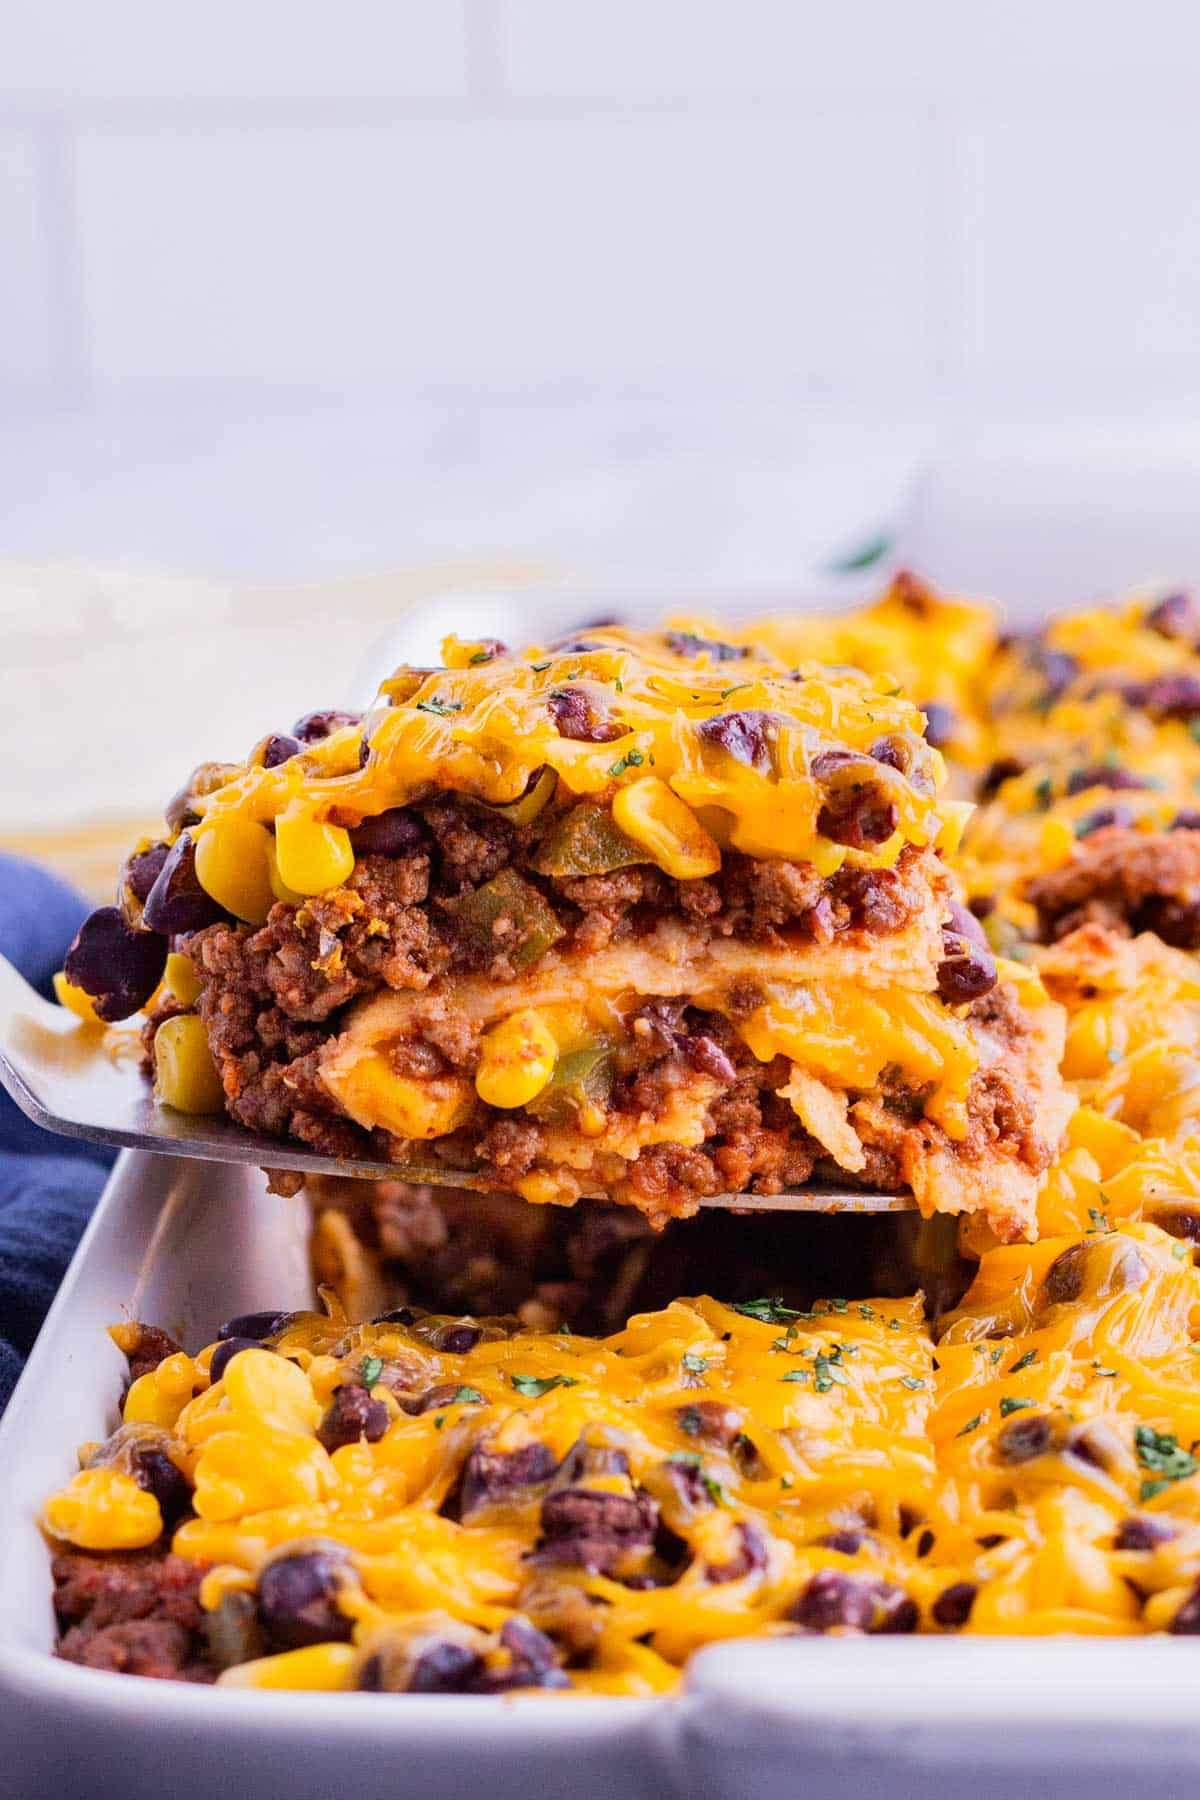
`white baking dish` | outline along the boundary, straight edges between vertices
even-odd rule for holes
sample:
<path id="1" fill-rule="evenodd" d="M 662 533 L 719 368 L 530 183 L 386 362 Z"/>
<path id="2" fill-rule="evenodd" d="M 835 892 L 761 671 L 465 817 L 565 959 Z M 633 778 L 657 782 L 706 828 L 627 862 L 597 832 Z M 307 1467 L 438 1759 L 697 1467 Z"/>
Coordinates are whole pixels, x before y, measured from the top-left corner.
<path id="1" fill-rule="evenodd" d="M 161 1324 L 194 1348 L 211 1339 L 219 1319 L 241 1311 L 310 1303 L 305 1204 L 270 1196 L 256 1171 L 124 1154 L 115 1170 L 0 1428 L 0 1800 L 120 1796 L 120 1800 L 200 1800 L 228 1790 L 234 1800 L 364 1800 L 401 1795 L 526 1800 L 621 1796 L 623 1800 L 770 1800 L 799 1793 L 822 1800 L 1004 1800 L 1036 1785 L 1039 1800 L 1073 1800 L 1087 1793 L 1177 1800 L 1200 1775 L 1200 1727 L 1192 1694 L 1200 1666 L 1187 1640 L 814 1639 L 721 1645 L 695 1658 L 682 1699 L 652 1702 L 527 1696 L 505 1699 L 227 1692 L 97 1673 L 54 1661 L 49 1557 L 35 1520 L 45 1495 L 75 1468 L 75 1445 L 112 1429 L 125 1366 L 103 1328 L 126 1314 Z M 398 660 L 434 661 L 443 631 L 515 641 L 577 628 L 606 615 L 642 621 L 673 607 L 661 595 L 536 591 L 467 593 L 406 621 L 364 666 L 359 702 L 366 701 L 380 672 Z M 690 596 L 698 611 L 747 613 L 796 605 L 795 593 Z M 878 584 L 861 576 L 841 586 L 847 603 Z"/>
<path id="2" fill-rule="evenodd" d="M 1094 1792 L 1176 1800 L 1200 1772 L 1196 1650 L 1185 1640 L 816 1639 L 723 1645 L 696 1658 L 681 1700 L 495 1699 L 229 1692 L 99 1673 L 54 1661 L 48 1554 L 35 1521 L 44 1496 L 73 1470 L 75 1445 L 113 1427 L 124 1365 L 103 1327 L 128 1313 L 162 1324 L 197 1347 L 230 1312 L 310 1303 L 304 1203 L 269 1196 L 256 1172 L 125 1154 L 116 1169 L 0 1428 L 0 1793 L 7 1800 L 117 1795 L 123 1800 L 202 1800 L 227 1790 L 238 1800 L 366 1800 L 404 1794 L 511 1800 L 688 1796 L 692 1800 L 774 1800 L 797 1793 L 849 1800 L 885 1794 L 892 1800 L 1000 1800 L 1033 1785 L 1048 1800 Z"/>

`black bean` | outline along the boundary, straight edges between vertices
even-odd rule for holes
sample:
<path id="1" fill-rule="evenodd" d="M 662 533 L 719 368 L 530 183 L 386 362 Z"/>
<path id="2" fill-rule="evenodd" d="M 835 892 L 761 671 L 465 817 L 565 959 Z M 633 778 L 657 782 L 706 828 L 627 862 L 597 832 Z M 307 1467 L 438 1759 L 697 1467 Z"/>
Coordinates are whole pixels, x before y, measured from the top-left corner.
<path id="1" fill-rule="evenodd" d="M 1094 809 L 1078 820 L 1075 829 L 1077 838 L 1082 839 L 1104 829 L 1115 828 L 1131 828 L 1135 823 L 1135 815 L 1131 808 L 1122 803 Z"/>
<path id="2" fill-rule="evenodd" d="M 855 1555 L 866 1545 L 871 1545 L 874 1541 L 869 1533 L 862 1529 L 846 1527 L 833 1530 L 817 1540 L 818 1544 L 846 1555 Z"/>
<path id="3" fill-rule="evenodd" d="M 1149 931 L 1158 935 L 1164 943 L 1179 949 L 1190 950 L 1200 948 L 1200 902 L 1181 900 L 1166 896 L 1151 896 L 1138 907 L 1131 921 L 1135 932 Z"/>
<path id="4" fill-rule="evenodd" d="M 891 734 L 872 745 L 868 754 L 871 760 L 892 768 L 901 773 L 915 790 L 925 794 L 933 794 L 934 784 L 925 742 L 914 733 L 905 731 Z M 850 752 L 825 752 L 825 760 L 841 756 L 847 765 L 857 760 Z"/>
<path id="5" fill-rule="evenodd" d="M 744 710 L 717 715 L 699 723 L 696 728 L 697 734 L 705 744 L 718 747 L 739 762 L 765 773 L 773 766 L 774 744 L 780 721 L 778 715 L 760 710 Z"/>
<path id="6" fill-rule="evenodd" d="M 335 709 L 327 709 L 308 713 L 296 721 L 291 728 L 291 734 L 303 744 L 309 744 L 323 740 L 342 728 L 362 723 L 360 713 Z"/>
<path id="7" fill-rule="evenodd" d="M 565 687 L 551 692 L 547 705 L 558 735 L 574 741 L 597 743 L 611 742 L 628 734 L 630 727 L 606 717 L 586 691 L 575 687 Z"/>
<path id="8" fill-rule="evenodd" d="M 271 768 L 281 765 L 299 753 L 303 747 L 298 737 L 286 734 L 272 734 L 265 739 L 260 752 L 260 760 L 263 768 Z"/>
<path id="9" fill-rule="evenodd" d="M 713 1584 L 722 1584 L 740 1579 L 765 1567 L 767 1560 L 767 1545 L 762 1533 L 751 1521 L 739 1521 L 735 1528 L 736 1545 L 730 1557 L 721 1563 L 705 1565 L 706 1578 Z"/>
<path id="10" fill-rule="evenodd" d="M 605 1475 L 625 1475 L 629 1473 L 628 1455 L 620 1447 L 581 1436 L 566 1453 L 555 1475 L 554 1482 L 556 1488 L 574 1486 L 590 1478 Z"/>
<path id="11" fill-rule="evenodd" d="M 1170 831 L 1181 830 L 1200 830 L 1200 810 L 1184 808 L 1175 815 L 1168 828 Z"/>
<path id="12" fill-rule="evenodd" d="M 506 1621 L 500 1632 L 500 1643 L 511 1654 L 508 1668 L 493 1668 L 481 1673 L 472 1685 L 472 1692 L 498 1693 L 530 1688 L 566 1688 L 570 1686 L 569 1678 L 558 1666 L 554 1643 L 547 1635 L 522 1618 L 516 1617 Z"/>
<path id="13" fill-rule="evenodd" d="M 977 1593 L 976 1584 L 964 1581 L 951 1584 L 935 1600 L 931 1609 L 933 1619 L 941 1626 L 957 1630 L 966 1624 L 970 1616 Z"/>
<path id="14" fill-rule="evenodd" d="M 948 1005 L 967 1004 L 990 992 L 997 985 L 998 975 L 996 963 L 990 948 L 986 943 L 981 944 L 974 938 L 944 928 L 943 943 L 946 954 L 938 966 L 937 981 L 939 997 Z"/>
<path id="15" fill-rule="evenodd" d="M 692 658 L 706 653 L 713 661 L 721 662 L 744 659 L 751 654 L 749 646 L 735 645 L 684 631 L 668 631 L 665 637 L 666 646 L 676 655 Z"/>
<path id="16" fill-rule="evenodd" d="M 410 1327 L 416 1323 L 419 1315 L 417 1311 L 409 1307 L 401 1307 L 376 1316 L 372 1322 L 376 1324 L 396 1324 L 406 1327 Z"/>
<path id="17" fill-rule="evenodd" d="M 214 1383 L 222 1379 L 231 1360 L 243 1350 L 266 1348 L 257 1338 L 237 1335 L 222 1339 L 214 1351 L 210 1361 L 210 1381 Z"/>
<path id="18" fill-rule="evenodd" d="M 1056 1257 L 1048 1267 L 1043 1283 L 1043 1302 L 1049 1304 L 1068 1304 L 1078 1299 L 1083 1289 L 1090 1246 L 1082 1242 L 1070 1246 Z"/>
<path id="19" fill-rule="evenodd" d="M 436 1348 L 446 1353 L 459 1355 L 468 1353 L 478 1344 L 483 1334 L 480 1327 L 470 1323 L 460 1322 L 448 1325 L 440 1329 L 436 1336 Z"/>
<path id="20" fill-rule="evenodd" d="M 1174 1540 L 1177 1535 L 1176 1528 L 1164 1520 L 1146 1516 L 1132 1515 L 1121 1522 L 1114 1537 L 1114 1548 L 1123 1551 L 1150 1551 L 1160 1544 Z"/>
<path id="21" fill-rule="evenodd" d="M 1173 1635 L 1200 1635 L 1200 1582 L 1198 1582 L 1180 1607 L 1168 1628 L 1169 1633 Z"/>
<path id="22" fill-rule="evenodd" d="M 1010 1464 L 1018 1464 L 1033 1460 L 1047 1452 L 1052 1446 L 1055 1434 L 1050 1419 L 1044 1415 L 1020 1413 L 1006 1422 L 999 1431 L 995 1443 L 995 1454 L 1000 1461 Z"/>
<path id="23" fill-rule="evenodd" d="M 138 1486 L 154 1495 L 159 1504 L 165 1526 L 170 1527 L 192 1507 L 192 1488 L 185 1475 L 165 1452 L 149 1447 L 143 1447 L 134 1451 L 131 1458 L 131 1473 Z"/>
<path id="24" fill-rule="evenodd" d="M 918 1617 L 916 1605 L 901 1589 L 882 1579 L 848 1575 L 826 1570 L 812 1576 L 792 1609 L 791 1618 L 809 1631 L 826 1632 L 839 1629 L 867 1633 L 906 1633 L 915 1631 Z"/>
<path id="25" fill-rule="evenodd" d="M 76 935 L 65 960 L 65 974 L 70 983 L 90 995 L 97 1016 L 110 1023 L 126 1018 L 144 1006 L 160 983 L 165 967 L 168 947 L 166 938 L 156 932 L 131 928 L 117 907 L 104 907 L 90 914 Z"/>
<path id="26" fill-rule="evenodd" d="M 811 775 L 825 787 L 825 799 L 817 818 L 818 830 L 831 840 L 850 848 L 860 849 L 886 841 L 895 831 L 899 817 L 898 809 L 881 784 L 868 773 L 875 758 L 859 756 L 851 752 L 832 750 L 820 753 L 812 762 Z"/>
<path id="27" fill-rule="evenodd" d="M 370 1444 L 385 1436 L 390 1420 L 388 1408 L 382 1400 L 375 1399 L 364 1386 L 358 1383 L 344 1383 L 334 1389 L 330 1404 L 315 1433 L 328 1453 L 364 1438 Z"/>
<path id="28" fill-rule="evenodd" d="M 974 912 L 955 901 L 950 903 L 948 925 L 950 931 L 969 940 L 990 953 L 991 948 L 985 931 Z"/>
<path id="29" fill-rule="evenodd" d="M 1005 757 L 993 761 L 981 777 L 978 787 L 978 797 L 982 800 L 991 799 L 1007 781 L 1024 773 L 1025 765 L 1014 757 Z"/>
<path id="30" fill-rule="evenodd" d="M 159 873 L 169 853 L 169 845 L 159 841 L 144 851 L 136 853 L 127 860 L 120 877 L 119 890 L 128 887 L 138 902 L 144 905 Z"/>
<path id="31" fill-rule="evenodd" d="M 357 856 L 376 856 L 395 858 L 407 855 L 425 845 L 427 841 L 425 829 L 418 817 L 405 807 L 395 807 L 363 820 L 361 824 L 350 831 L 351 844 Z"/>
<path id="32" fill-rule="evenodd" d="M 1128 684 L 1123 691 L 1124 697 L 1129 704 L 1146 711 L 1153 717 L 1188 720 L 1200 714 L 1200 677 L 1185 672 L 1152 678 L 1147 682 Z"/>
<path id="33" fill-rule="evenodd" d="M 1068 780 L 1066 789 L 1067 795 L 1075 795 L 1093 788 L 1102 788 L 1115 791 L 1134 791 L 1145 790 L 1148 784 L 1141 777 L 1117 765 L 1098 764 L 1082 767 L 1072 772 Z"/>
<path id="34" fill-rule="evenodd" d="M 189 833 L 184 831 L 172 847 L 145 902 L 144 919 L 148 926 L 169 936 L 197 931 L 220 920 L 224 915 L 223 910 L 201 885 L 196 872 L 195 847 Z"/>
<path id="35" fill-rule="evenodd" d="M 948 705 L 937 702 L 922 703 L 920 710 L 925 714 L 925 739 L 934 748 L 942 749 L 949 745 L 956 733 L 958 718 L 954 709 Z"/>
<path id="36" fill-rule="evenodd" d="M 398 1393 L 396 1397 L 401 1410 L 410 1416 L 420 1416 L 424 1413 L 453 1404 L 463 1384 L 455 1382 L 447 1382 L 432 1386 L 415 1395 Z"/>
<path id="37" fill-rule="evenodd" d="M 264 1310 L 234 1317 L 220 1326 L 216 1335 L 220 1339 L 231 1337 L 262 1339 L 276 1336 L 298 1317 L 294 1312 Z"/>
<path id="38" fill-rule="evenodd" d="M 1163 597 L 1145 615 L 1144 624 L 1165 638 L 1194 642 L 1200 635 L 1200 608 L 1193 596 L 1185 591 L 1179 591 Z"/>
<path id="39" fill-rule="evenodd" d="M 195 806 L 196 799 L 210 794 L 240 772 L 238 765 L 206 762 L 195 767 L 184 786 L 171 798 L 164 815 L 167 826 L 172 833 L 177 833 L 186 826 L 198 822 L 200 815 Z"/>
<path id="40" fill-rule="evenodd" d="M 482 1657 L 475 1650 L 448 1640 L 433 1645 L 421 1653 L 412 1666 L 406 1691 L 412 1693 L 461 1693 L 469 1691 L 485 1667 Z"/>
<path id="41" fill-rule="evenodd" d="M 549 1481 L 556 1469 L 556 1459 L 548 1446 L 540 1442 L 534 1442 L 512 1452 L 494 1451 L 477 1442 L 466 1459 L 457 1498 L 459 1514 L 465 1523 L 476 1512 L 499 1501 L 526 1497 L 526 1491 L 537 1488 Z"/>
<path id="42" fill-rule="evenodd" d="M 273 1560 L 263 1569 L 258 1578 L 259 1616 L 271 1642 L 279 1649 L 295 1649 L 330 1641 L 350 1641 L 354 1623 L 337 1607 L 337 1596 L 347 1576 L 347 1562 L 334 1551 L 317 1550 L 300 1552 Z"/>
<path id="43" fill-rule="evenodd" d="M 617 1574 L 632 1553 L 651 1548 L 658 1521 L 658 1505 L 643 1491 L 632 1495 L 570 1486 L 546 1495 L 541 1508 L 542 1537 L 532 1559 L 543 1565 L 583 1568 L 592 1573 Z"/>

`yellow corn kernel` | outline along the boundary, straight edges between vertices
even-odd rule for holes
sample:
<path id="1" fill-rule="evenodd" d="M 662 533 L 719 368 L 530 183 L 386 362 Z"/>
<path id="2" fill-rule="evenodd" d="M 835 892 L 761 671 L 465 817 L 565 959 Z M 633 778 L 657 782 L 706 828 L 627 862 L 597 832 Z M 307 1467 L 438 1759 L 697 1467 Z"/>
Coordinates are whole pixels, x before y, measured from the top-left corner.
<path id="1" fill-rule="evenodd" d="M 1045 871 L 1056 869 L 1069 862 L 1074 851 L 1076 842 L 1074 830 L 1071 824 L 1060 818 L 1047 818 L 1041 828 L 1039 846 L 1039 865 Z"/>
<path id="2" fill-rule="evenodd" d="M 238 1414 L 276 1430 L 306 1434 L 314 1430 L 322 1415 L 322 1406 L 314 1395 L 307 1375 L 291 1361 L 264 1349 L 250 1349 L 228 1362 L 223 1379 L 225 1395 L 232 1409 Z"/>
<path id="3" fill-rule="evenodd" d="M 689 807 L 657 776 L 646 776 L 618 789 L 613 801 L 613 820 L 626 835 L 645 849 L 666 873 L 678 879 L 692 879 L 714 874 L 722 864 L 718 846 Z"/>
<path id="4" fill-rule="evenodd" d="M 461 1126 L 469 1116 L 473 1105 L 473 1089 L 466 1079 L 449 1075 L 420 1080 L 397 1075 L 382 1055 L 367 1052 L 345 1068 L 329 1067 L 325 1072 L 326 1084 L 351 1118 L 367 1129 L 379 1126 L 403 1138 L 427 1140 L 443 1136 Z"/>
<path id="5" fill-rule="evenodd" d="M 275 899 L 285 904 L 299 907 L 303 902 L 304 896 L 287 886 L 279 874 L 278 855 L 275 840 L 271 838 L 268 853 L 269 883 Z"/>
<path id="6" fill-rule="evenodd" d="M 84 1549 L 111 1550 L 142 1548 L 154 1542 L 161 1534 L 164 1524 L 157 1499 L 129 1476 L 112 1467 L 105 1466 L 82 1470 L 46 1502 L 44 1520 L 49 1532 Z"/>
<path id="7" fill-rule="evenodd" d="M 190 1390 L 185 1394 L 172 1393 L 158 1381 L 158 1370 L 145 1373 L 132 1383 L 126 1395 L 121 1415 L 126 1423 L 144 1423 L 172 1430 L 184 1405 L 190 1397 Z"/>
<path id="8" fill-rule="evenodd" d="M 202 887 L 217 903 L 240 919 L 252 924 L 263 924 L 274 901 L 269 876 L 270 833 L 263 824 L 231 813 L 220 815 L 196 828 L 195 870 Z"/>
<path id="9" fill-rule="evenodd" d="M 1067 1032 L 1062 1067 L 1064 1076 L 1070 1080 L 1097 1079 L 1109 1073 L 1113 1064 L 1120 1061 L 1127 1048 L 1128 1033 L 1125 1020 L 1107 1005 L 1090 1004 L 1084 1007 L 1071 1019 Z"/>
<path id="10" fill-rule="evenodd" d="M 207 1440 L 195 1463 L 193 1506 L 200 1519 L 219 1523 L 281 1508 L 312 1507 L 328 1499 L 339 1479 L 327 1453 L 316 1439 L 254 1423 L 245 1429 L 223 1429 Z"/>
<path id="11" fill-rule="evenodd" d="M 555 1037 L 537 1011 L 527 1008 L 512 1014 L 489 1029 L 481 1040 L 479 1063 L 475 1078 L 476 1092 L 488 1105 L 510 1109 L 522 1106 L 543 1090 L 553 1075 L 558 1055 L 558 1047 Z"/>
<path id="12" fill-rule="evenodd" d="M 285 886 L 302 895 L 316 895 L 341 886 L 348 880 L 354 869 L 354 855 L 348 832 L 345 828 L 316 820 L 299 811 L 287 811 L 276 820 L 276 853 L 278 876 Z"/>
<path id="13" fill-rule="evenodd" d="M 154 1371 L 160 1390 L 163 1394 L 177 1398 L 182 1402 L 190 1401 L 196 1382 L 196 1368 L 192 1358 L 183 1350 L 165 1357 Z"/>
<path id="14" fill-rule="evenodd" d="M 53 975 L 53 986 L 56 997 L 61 1005 L 71 1012 L 80 1020 L 89 1025 L 102 1026 L 103 1022 L 96 1015 L 92 999 L 84 990 L 72 984 L 67 978 L 65 972 L 59 971 Z"/>
<path id="15" fill-rule="evenodd" d="M 178 1003 L 185 1008 L 191 1008 L 199 997 L 201 986 L 194 965 L 189 957 L 172 951 L 167 958 L 163 984 Z"/>
<path id="16" fill-rule="evenodd" d="M 235 1665 L 219 1674 L 217 1684 L 229 1688 L 280 1690 L 332 1691 L 347 1689 L 353 1686 L 357 1652 L 353 1646 L 339 1643 L 323 1643 Z"/>
<path id="17" fill-rule="evenodd" d="M 965 829 L 975 808 L 973 802 L 940 799 L 939 810 L 942 817 L 942 824 L 935 841 L 935 847 L 944 856 L 953 856 L 959 849 Z"/>
<path id="18" fill-rule="evenodd" d="M 155 1095 L 161 1103 L 188 1114 L 208 1114 L 222 1112 L 224 1104 L 224 1091 L 209 1049 L 206 1031 L 200 1018 L 194 1014 L 180 1014 L 167 1019 L 159 1028 L 154 1037 Z"/>

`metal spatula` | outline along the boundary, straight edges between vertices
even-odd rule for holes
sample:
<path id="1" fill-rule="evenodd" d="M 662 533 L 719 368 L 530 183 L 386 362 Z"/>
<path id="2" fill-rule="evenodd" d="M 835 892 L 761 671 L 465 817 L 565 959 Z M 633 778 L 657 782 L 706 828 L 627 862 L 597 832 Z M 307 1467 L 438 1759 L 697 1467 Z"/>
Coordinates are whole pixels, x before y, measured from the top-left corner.
<path id="1" fill-rule="evenodd" d="M 33 1123 L 55 1133 L 103 1144 L 211 1161 L 364 1178 L 380 1178 L 463 1188 L 482 1187 L 477 1178 L 431 1159 L 427 1162 L 344 1161 L 247 1130 L 225 1117 L 189 1115 L 158 1105 L 137 1066 L 137 1032 L 130 1028 L 102 1032 L 81 1023 L 71 1012 L 40 997 L 8 962 L 0 957 L 0 1082 Z M 704 1198 L 703 1207 L 753 1211 L 902 1212 L 914 1209 L 912 1196 L 848 1191 L 817 1186 L 769 1196 L 729 1194 Z"/>

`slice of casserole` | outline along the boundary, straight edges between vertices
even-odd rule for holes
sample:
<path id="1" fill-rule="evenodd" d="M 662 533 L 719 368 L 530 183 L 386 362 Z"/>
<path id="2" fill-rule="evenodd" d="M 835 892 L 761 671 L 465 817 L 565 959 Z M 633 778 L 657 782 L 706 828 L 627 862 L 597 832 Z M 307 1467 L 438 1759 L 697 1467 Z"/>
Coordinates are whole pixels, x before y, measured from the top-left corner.
<path id="1" fill-rule="evenodd" d="M 944 796 L 945 769 L 916 709 L 886 677 L 808 663 L 795 668 L 766 650 L 675 631 L 641 634 L 606 628 L 552 649 L 511 656 L 497 646 L 447 641 L 445 669 L 400 669 L 365 719 L 317 714 L 262 742 L 244 765 L 206 765 L 169 810 L 169 839 L 143 847 L 127 867 L 122 902 L 86 925 L 66 971 L 109 1018 L 144 1002 L 171 943 L 177 954 L 147 1031 L 161 1098 L 177 1104 L 222 1102 L 243 1125 L 339 1155 L 439 1163 L 467 1184 L 560 1204 L 597 1194 L 635 1205 L 655 1222 L 690 1212 L 708 1194 L 776 1191 L 822 1176 L 884 1189 L 910 1185 L 924 1210 L 982 1210 L 1003 1237 L 1031 1225 L 1036 1185 L 1061 1124 L 1058 1014 L 1033 978 L 1002 976 L 971 916 L 958 907 L 942 854 L 957 842 L 966 808 Z"/>

